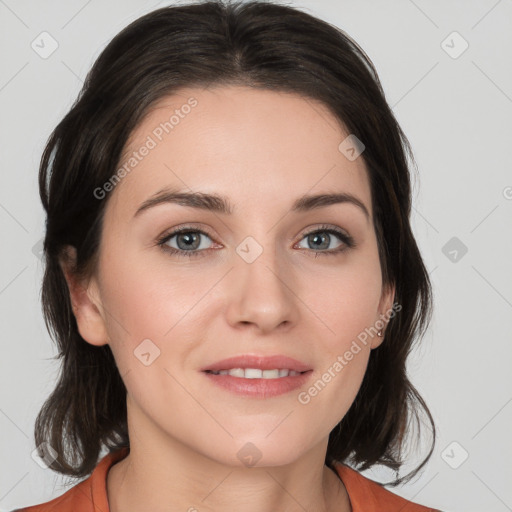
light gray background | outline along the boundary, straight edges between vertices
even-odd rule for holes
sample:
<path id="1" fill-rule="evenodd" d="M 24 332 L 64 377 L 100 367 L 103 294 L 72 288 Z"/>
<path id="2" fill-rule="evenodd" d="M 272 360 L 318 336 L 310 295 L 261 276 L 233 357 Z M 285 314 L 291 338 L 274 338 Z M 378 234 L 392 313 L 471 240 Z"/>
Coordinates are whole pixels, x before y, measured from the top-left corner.
<path id="1" fill-rule="evenodd" d="M 447 1 L 405 0 L 387 1 L 303 0 L 289 2 L 342 28 L 363 47 L 377 67 L 390 105 L 412 144 L 419 165 L 420 181 L 415 185 L 413 227 L 435 287 L 435 315 L 429 331 L 409 362 L 410 377 L 429 405 L 439 429 L 439 439 L 431 461 L 419 479 L 393 491 L 415 501 L 447 511 L 503 512 L 512 509 L 512 378 L 512 265 L 512 152 L 512 0 Z M 34 419 L 40 407 L 53 388 L 58 364 L 49 359 L 57 353 L 44 325 L 38 300 L 43 266 L 34 253 L 43 234 L 44 218 L 37 191 L 37 167 L 46 138 L 74 101 L 91 64 L 110 39 L 127 24 L 146 12 L 171 2 L 74 0 L 32 1 L 0 0 L 0 44 L 2 60 L 0 71 L 1 144 L 0 217 L 1 240 L 0 265 L 0 309 L 2 332 L 0 427 L 0 507 L 3 511 L 46 501 L 64 493 L 63 479 L 32 460 Z M 45 30 L 59 43 L 56 51 L 44 60 L 30 45 Z M 454 236 L 469 249 L 465 255 L 456 246 L 443 248 Z M 385 474 L 370 470 L 366 475 L 376 478 Z M 464 457 L 466 451 L 470 456 L 456 469 Z M 470 45 L 460 56 L 465 41 Z"/>

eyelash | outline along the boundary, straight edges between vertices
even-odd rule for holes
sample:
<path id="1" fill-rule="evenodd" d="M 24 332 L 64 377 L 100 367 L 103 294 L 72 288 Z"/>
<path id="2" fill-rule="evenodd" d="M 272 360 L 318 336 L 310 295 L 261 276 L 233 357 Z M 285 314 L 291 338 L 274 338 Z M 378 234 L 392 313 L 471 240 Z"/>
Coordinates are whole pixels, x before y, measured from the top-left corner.
<path id="1" fill-rule="evenodd" d="M 187 251 L 173 248 L 165 245 L 168 241 L 176 235 L 184 233 L 199 233 L 212 239 L 210 234 L 200 229 L 192 227 L 184 227 L 178 228 L 170 233 L 164 235 L 157 240 L 157 245 L 163 249 L 164 251 L 173 255 L 182 256 L 191 258 L 192 257 L 202 256 L 207 250 L 193 250 Z M 320 255 L 336 255 L 350 248 L 354 248 L 356 245 L 353 237 L 341 231 L 328 226 L 323 225 L 316 229 L 303 234 L 301 240 L 313 234 L 320 233 L 327 233 L 333 235 L 338 236 L 344 245 L 336 249 L 325 251 L 315 251 L 315 258 Z"/>

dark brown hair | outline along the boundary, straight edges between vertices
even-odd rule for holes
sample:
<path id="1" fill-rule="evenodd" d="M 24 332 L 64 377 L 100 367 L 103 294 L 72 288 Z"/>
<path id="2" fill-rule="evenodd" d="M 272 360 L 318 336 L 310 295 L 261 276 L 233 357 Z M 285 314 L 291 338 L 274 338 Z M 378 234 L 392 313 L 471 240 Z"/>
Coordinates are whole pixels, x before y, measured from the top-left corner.
<path id="1" fill-rule="evenodd" d="M 161 8 L 134 21 L 110 42 L 95 62 L 74 105 L 51 134 L 42 157 L 39 176 L 40 196 L 47 215 L 44 245 L 45 272 L 42 287 L 42 306 L 47 328 L 58 345 L 62 366 L 56 387 L 43 406 L 35 423 L 35 440 L 41 457 L 46 457 L 48 444 L 58 455 L 50 466 L 53 470 L 74 477 L 88 476 L 96 466 L 102 447 L 112 451 L 128 445 L 126 390 L 109 346 L 93 346 L 80 337 L 59 259 L 67 245 L 77 248 L 76 276 L 89 276 L 95 272 L 106 200 L 98 200 L 93 193 L 114 175 L 129 136 L 158 99 L 189 86 L 236 85 L 293 93 L 324 103 L 347 131 L 365 143 L 364 161 L 368 170 L 383 283 L 396 285 L 395 300 L 401 307 L 400 313 L 390 320 L 383 344 L 371 352 L 366 374 L 353 404 L 341 422 L 330 433 L 325 463 L 333 469 L 335 460 L 352 464 L 361 471 L 379 463 L 396 471 L 395 485 L 411 479 L 429 460 L 435 445 L 435 425 L 426 404 L 408 378 L 405 363 L 415 340 L 422 336 L 430 320 L 432 307 L 431 284 L 410 227 L 411 187 L 408 157 L 415 166 L 410 146 L 387 103 L 375 67 L 361 48 L 341 30 L 298 9 L 269 2 L 226 3 L 215 1 Z M 403 448 L 415 418 L 419 436 L 420 413 L 427 415 L 433 436 L 430 451 L 420 465 L 406 476 L 398 479 L 398 471 L 405 462 Z"/>

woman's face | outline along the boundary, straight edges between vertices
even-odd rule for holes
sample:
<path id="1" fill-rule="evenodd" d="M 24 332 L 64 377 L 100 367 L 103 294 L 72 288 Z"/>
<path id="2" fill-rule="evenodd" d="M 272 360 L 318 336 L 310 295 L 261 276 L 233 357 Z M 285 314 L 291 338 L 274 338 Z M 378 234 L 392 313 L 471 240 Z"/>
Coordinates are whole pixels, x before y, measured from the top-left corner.
<path id="1" fill-rule="evenodd" d="M 118 168 L 120 181 L 114 186 L 107 184 L 94 194 L 107 202 L 97 272 L 89 284 L 88 293 L 100 311 L 96 323 L 77 317 L 82 336 L 93 345 L 109 343 L 127 389 L 128 413 L 138 443 L 179 443 L 196 453 L 230 465 L 260 463 L 269 466 L 288 464 L 312 449 L 325 450 L 329 433 L 347 412 L 360 387 L 371 350 L 383 340 L 366 329 L 382 326 L 380 319 L 392 307 L 392 291 L 383 290 L 367 173 L 363 159 L 340 144 L 347 136 L 329 111 L 319 103 L 295 95 L 238 87 L 220 87 L 210 90 L 188 89 L 159 102 L 132 134 Z M 216 376 L 203 370 L 220 361 L 239 356 L 285 356 L 302 363 L 300 376 L 276 377 L 284 374 L 256 371 L 294 367 L 292 362 L 258 359 L 219 365 L 256 369 L 248 372 Z M 162 200 L 164 192 L 214 195 L 228 203 L 193 200 Z M 299 199 L 320 194 L 344 194 L 345 201 L 307 200 Z M 172 235 L 177 228 L 188 228 L 185 234 Z"/>

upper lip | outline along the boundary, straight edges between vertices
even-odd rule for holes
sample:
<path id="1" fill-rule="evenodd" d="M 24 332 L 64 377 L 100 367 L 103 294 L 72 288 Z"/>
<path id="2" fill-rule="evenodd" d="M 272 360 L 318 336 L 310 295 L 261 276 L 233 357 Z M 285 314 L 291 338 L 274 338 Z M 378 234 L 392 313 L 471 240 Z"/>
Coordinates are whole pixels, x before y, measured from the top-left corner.
<path id="1" fill-rule="evenodd" d="M 229 370 L 235 368 L 249 368 L 265 370 L 278 369 L 287 369 L 299 372 L 311 371 L 311 367 L 293 358 L 282 355 L 262 356 L 254 355 L 241 355 L 221 360 L 200 369 L 203 371 L 210 371 Z"/>

